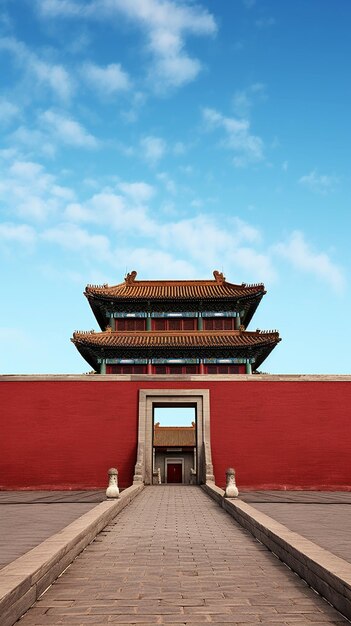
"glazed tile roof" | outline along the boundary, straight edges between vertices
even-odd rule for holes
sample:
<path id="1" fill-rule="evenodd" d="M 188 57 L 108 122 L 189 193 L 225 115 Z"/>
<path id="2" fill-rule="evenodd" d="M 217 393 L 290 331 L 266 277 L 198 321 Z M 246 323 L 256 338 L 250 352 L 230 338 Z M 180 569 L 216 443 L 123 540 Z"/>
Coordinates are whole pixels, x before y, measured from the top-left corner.
<path id="1" fill-rule="evenodd" d="M 106 284 L 101 286 L 95 285 L 88 285 L 84 294 L 88 297 L 108 299 L 128 300 L 179 299 L 189 300 L 196 299 L 243 298 L 250 296 L 261 296 L 265 293 L 264 284 L 247 285 L 244 283 L 240 285 L 227 282 L 220 272 L 214 272 L 215 280 L 155 280 L 145 281 L 135 280 L 136 272 L 131 273 L 133 274 L 127 276 L 124 282 L 114 286 L 110 286 Z"/>
<path id="2" fill-rule="evenodd" d="M 76 345 L 78 344 L 92 347 L 125 348 L 145 348 L 150 347 L 154 348 L 163 347 L 204 347 L 246 347 L 264 345 L 268 343 L 276 343 L 280 340 L 278 331 L 267 331 L 269 332 L 258 331 L 252 332 L 235 330 L 233 331 L 199 331 L 184 332 L 156 331 L 145 331 L 136 333 L 132 332 L 115 332 L 110 330 L 101 332 L 90 332 L 78 331 L 74 333 L 72 341 Z"/>
<path id="3" fill-rule="evenodd" d="M 154 434 L 154 446 L 167 447 L 177 447 L 194 446 L 196 445 L 195 438 L 195 427 L 162 427 L 155 423 Z"/>

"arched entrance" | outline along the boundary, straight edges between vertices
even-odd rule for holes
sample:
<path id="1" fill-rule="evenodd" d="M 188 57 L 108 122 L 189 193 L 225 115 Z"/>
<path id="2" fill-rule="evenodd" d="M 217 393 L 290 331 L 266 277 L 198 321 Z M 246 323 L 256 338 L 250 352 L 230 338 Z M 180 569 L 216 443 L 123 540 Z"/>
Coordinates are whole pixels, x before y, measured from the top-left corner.
<path id="1" fill-rule="evenodd" d="M 163 404 L 159 406 L 153 403 L 153 458 L 152 462 L 153 472 L 153 484 L 195 484 L 197 471 L 196 404 Z"/>

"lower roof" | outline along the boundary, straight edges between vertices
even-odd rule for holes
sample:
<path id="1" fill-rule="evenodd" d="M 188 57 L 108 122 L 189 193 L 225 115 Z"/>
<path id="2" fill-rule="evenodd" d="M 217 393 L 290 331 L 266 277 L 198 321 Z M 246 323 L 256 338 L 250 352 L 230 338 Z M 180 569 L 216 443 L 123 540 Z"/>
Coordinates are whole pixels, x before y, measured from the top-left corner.
<path id="1" fill-rule="evenodd" d="M 259 331 L 251 332 L 242 330 L 222 331 L 198 331 L 180 332 L 163 331 L 119 332 L 108 330 L 101 332 L 75 332 L 72 341 L 85 359 L 97 370 L 98 359 L 105 358 L 153 358 L 157 357 L 170 358 L 218 358 L 222 357 L 247 358 L 254 358 L 256 368 L 264 360 L 280 340 L 278 331 Z"/>
<path id="2" fill-rule="evenodd" d="M 255 346 L 271 341 L 276 343 L 280 340 L 278 331 L 244 331 L 240 330 L 222 331 L 142 331 L 135 332 L 129 331 L 117 331 L 107 330 L 101 332 L 87 331 L 76 331 L 73 336 L 72 342 L 76 345 L 78 344 L 101 347 L 138 347 L 185 347 L 189 346 L 194 347 L 220 347 Z"/>

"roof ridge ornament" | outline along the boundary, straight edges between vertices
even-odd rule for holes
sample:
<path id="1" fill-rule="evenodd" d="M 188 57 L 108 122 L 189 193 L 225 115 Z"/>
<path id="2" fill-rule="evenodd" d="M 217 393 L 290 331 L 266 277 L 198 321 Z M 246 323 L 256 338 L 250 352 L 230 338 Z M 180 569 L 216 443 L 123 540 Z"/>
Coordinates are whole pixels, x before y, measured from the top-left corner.
<path id="1" fill-rule="evenodd" d="M 221 284 L 223 284 L 226 280 L 226 279 L 223 274 L 223 272 L 219 272 L 218 270 L 214 270 L 213 273 L 213 275 L 215 279 L 216 283 Z"/>
<path id="2" fill-rule="evenodd" d="M 127 285 L 132 284 L 136 281 L 135 280 L 137 275 L 137 273 L 134 269 L 132 272 L 128 273 L 127 274 L 124 279 Z"/>

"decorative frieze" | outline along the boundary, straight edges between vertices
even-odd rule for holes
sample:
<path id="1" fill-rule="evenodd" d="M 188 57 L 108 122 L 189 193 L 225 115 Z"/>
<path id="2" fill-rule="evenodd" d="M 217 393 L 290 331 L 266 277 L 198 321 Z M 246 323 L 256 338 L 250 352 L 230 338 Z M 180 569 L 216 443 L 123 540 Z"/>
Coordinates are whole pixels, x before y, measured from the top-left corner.
<path id="1" fill-rule="evenodd" d="M 251 363 L 251 364 L 255 362 L 255 358 L 204 358 L 203 361 L 204 364 L 244 364 Z"/>

